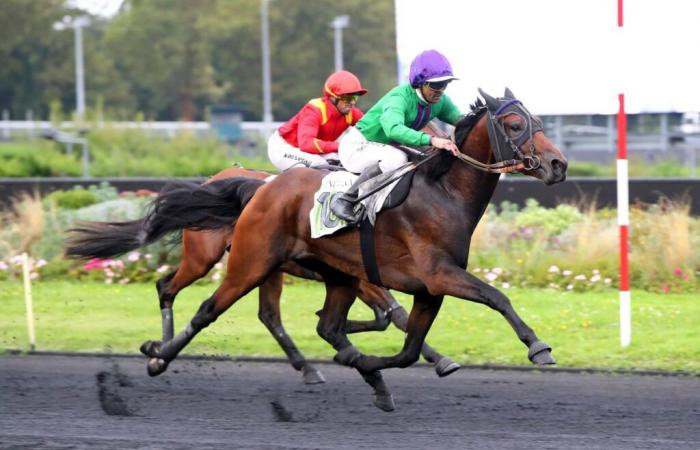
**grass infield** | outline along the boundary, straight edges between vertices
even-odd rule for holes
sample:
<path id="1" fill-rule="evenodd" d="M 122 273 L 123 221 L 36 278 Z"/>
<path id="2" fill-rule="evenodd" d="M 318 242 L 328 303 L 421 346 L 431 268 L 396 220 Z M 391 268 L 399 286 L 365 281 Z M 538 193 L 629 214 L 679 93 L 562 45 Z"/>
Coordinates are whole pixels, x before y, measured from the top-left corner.
<path id="1" fill-rule="evenodd" d="M 552 349 L 560 367 L 613 369 L 678 370 L 700 373 L 700 302 L 695 294 L 677 295 L 632 291 L 632 344 L 627 348 L 620 348 L 618 322 L 618 292 L 613 290 L 587 293 L 511 288 L 504 291 L 520 315 Z M 137 353 L 142 341 L 161 338 L 160 314 L 154 286 L 142 284 L 124 285 L 108 285 L 97 283 L 39 282 L 32 286 L 36 329 L 36 351 L 47 351 Z M 448 297 L 426 340 L 439 351 L 464 364 L 530 365 L 526 351 L 502 316 L 485 306 Z M 285 357 L 268 331 L 257 318 L 257 291 L 253 291 L 197 336 L 182 353 L 190 354 Z M 295 280 L 285 287 L 281 302 L 283 324 L 301 351 L 309 358 L 331 358 L 334 352 L 315 332 L 317 316 L 313 313 L 322 307 L 324 292 L 321 284 Z M 0 285 L 0 349 L 28 349 L 28 342 L 23 287 L 19 281 L 2 281 Z M 386 331 L 351 335 L 351 339 L 363 352 L 380 355 L 397 353 L 403 342 L 403 334 L 393 326 Z M 195 285 L 182 292 L 175 303 L 176 332 L 181 330 L 200 305 L 214 290 L 214 285 Z M 350 319 L 369 320 L 373 313 L 358 300 L 351 310 Z M 399 293 L 398 298 L 404 307 L 411 308 L 411 298 Z"/>

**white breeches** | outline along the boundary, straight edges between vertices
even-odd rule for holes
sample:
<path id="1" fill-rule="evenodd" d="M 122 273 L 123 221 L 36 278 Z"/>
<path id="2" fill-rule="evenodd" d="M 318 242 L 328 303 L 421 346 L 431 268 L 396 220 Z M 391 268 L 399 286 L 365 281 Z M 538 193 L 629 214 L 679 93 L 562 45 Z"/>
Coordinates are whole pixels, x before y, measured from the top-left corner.
<path id="1" fill-rule="evenodd" d="M 307 153 L 287 143 L 276 130 L 268 140 L 268 155 L 271 162 L 281 171 L 288 169 L 294 166 L 302 166 L 312 167 L 329 164 L 329 160 L 338 161 L 338 153 L 317 154 Z"/>
<path id="2" fill-rule="evenodd" d="M 349 127 L 339 139 L 339 149 L 338 153 L 342 164 L 345 169 L 351 172 L 360 173 L 366 168 L 378 162 L 382 172 L 387 172 L 397 168 L 404 164 L 408 161 L 406 154 L 402 151 L 392 146 L 380 143 L 368 141 L 356 127 Z"/>

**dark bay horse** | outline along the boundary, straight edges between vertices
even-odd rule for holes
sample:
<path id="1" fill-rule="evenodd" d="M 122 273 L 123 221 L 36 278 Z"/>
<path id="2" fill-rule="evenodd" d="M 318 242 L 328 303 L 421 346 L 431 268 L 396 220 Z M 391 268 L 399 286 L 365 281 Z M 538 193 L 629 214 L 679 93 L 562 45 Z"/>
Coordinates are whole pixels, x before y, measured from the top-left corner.
<path id="1" fill-rule="evenodd" d="M 206 275 L 221 258 L 231 243 L 233 225 L 215 230 L 200 231 L 189 229 L 183 230 L 181 260 L 176 270 L 159 279 L 156 283 L 162 318 L 162 338 L 164 342 L 172 339 L 174 327 L 173 307 L 175 299 L 180 291 Z M 321 275 L 289 260 L 273 273 L 259 286 L 259 306 L 258 317 L 281 347 L 295 369 L 302 372 L 303 381 L 307 384 L 316 384 L 324 381 L 322 374 L 307 360 L 286 331 L 281 320 L 280 301 L 283 284 L 283 272 L 311 280 L 322 281 Z M 401 331 L 405 331 L 409 315 L 389 291 L 362 280 L 358 287 L 358 297 L 375 313 L 375 319 L 370 321 L 348 321 L 346 332 L 350 333 L 385 330 L 391 320 Z M 101 257 L 112 257 L 135 249 L 136 247 L 122 247 L 113 245 L 99 246 L 106 241 L 104 233 L 100 242 L 86 242 L 84 235 L 82 244 L 69 246 L 67 255 L 86 258 Z M 426 360 L 434 364 L 437 375 L 443 377 L 459 369 L 459 365 L 450 358 L 442 355 L 425 343 L 422 352 Z M 246 177 L 263 180 L 271 176 L 268 172 L 232 167 L 223 170 L 208 179 L 207 183 L 235 177 Z M 149 366 L 149 374 L 157 376 L 162 368 L 155 361 Z M 130 224 L 140 229 L 143 224 L 138 221 Z"/>
<path id="2" fill-rule="evenodd" d="M 386 357 L 364 355 L 348 340 L 346 327 L 347 313 L 355 298 L 360 280 L 367 280 L 359 245 L 359 231 L 354 228 L 316 239 L 310 239 L 309 212 L 323 175 L 317 171 L 299 168 L 283 173 L 267 184 L 248 178 L 233 178 L 202 185 L 173 183 L 158 196 L 139 233 L 122 237 L 144 243 L 151 242 L 169 232 L 187 228 L 200 230 L 227 227 L 235 220 L 232 245 L 237 250 L 229 254 L 226 276 L 217 290 L 205 301 L 183 331 L 166 342 L 149 341 L 144 344 L 144 352 L 165 368 L 196 334 L 213 322 L 236 301 L 290 261 L 320 274 L 326 284 L 326 297 L 317 328 L 318 333 L 336 349 L 335 361 L 355 368 L 374 389 L 374 405 L 386 411 L 394 410 L 393 399 L 379 370 L 391 367 L 406 367 L 417 360 L 426 335 L 438 312 L 445 295 L 485 304 L 502 314 L 528 349 L 528 357 L 534 364 L 554 364 L 550 349 L 518 315 L 504 294 L 466 271 L 470 239 L 493 194 L 501 172 L 514 171 L 540 179 L 547 185 L 565 181 L 567 160 L 545 135 L 541 121 L 533 115 L 507 89 L 504 98 L 493 98 L 482 92 L 487 104 L 477 101 L 472 110 L 456 127 L 455 138 L 461 152 L 457 159 L 447 152 L 435 151 L 425 165 L 418 161 L 412 189 L 403 204 L 379 214 L 375 228 L 376 262 L 385 287 L 414 295 L 414 303 L 409 316 L 404 346 L 398 354 Z M 91 238 L 95 238 L 101 227 L 96 223 Z"/>

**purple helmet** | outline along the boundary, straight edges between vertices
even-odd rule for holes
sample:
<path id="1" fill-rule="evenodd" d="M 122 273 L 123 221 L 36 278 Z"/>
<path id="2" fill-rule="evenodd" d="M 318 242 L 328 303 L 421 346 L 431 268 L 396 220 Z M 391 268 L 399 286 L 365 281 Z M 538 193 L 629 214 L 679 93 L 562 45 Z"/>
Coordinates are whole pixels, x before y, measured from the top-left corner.
<path id="1" fill-rule="evenodd" d="M 417 88 L 429 81 L 437 82 L 438 81 L 449 81 L 457 79 L 453 74 L 451 65 L 445 56 L 435 50 L 426 50 L 415 57 L 411 64 L 409 74 L 409 80 L 412 87 Z"/>

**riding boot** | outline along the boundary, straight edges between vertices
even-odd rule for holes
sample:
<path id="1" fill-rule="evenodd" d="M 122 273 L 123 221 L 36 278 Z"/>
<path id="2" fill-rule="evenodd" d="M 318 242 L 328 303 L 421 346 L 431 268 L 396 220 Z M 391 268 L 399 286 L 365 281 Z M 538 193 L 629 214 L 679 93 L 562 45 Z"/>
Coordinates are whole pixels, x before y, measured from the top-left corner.
<path id="1" fill-rule="evenodd" d="M 343 219 L 350 224 L 357 222 L 358 218 L 354 209 L 357 202 L 359 191 L 359 186 L 364 182 L 382 173 L 378 163 L 364 169 L 362 173 L 358 177 L 346 192 L 337 196 L 331 201 L 330 206 L 331 211 L 339 218 Z"/>

